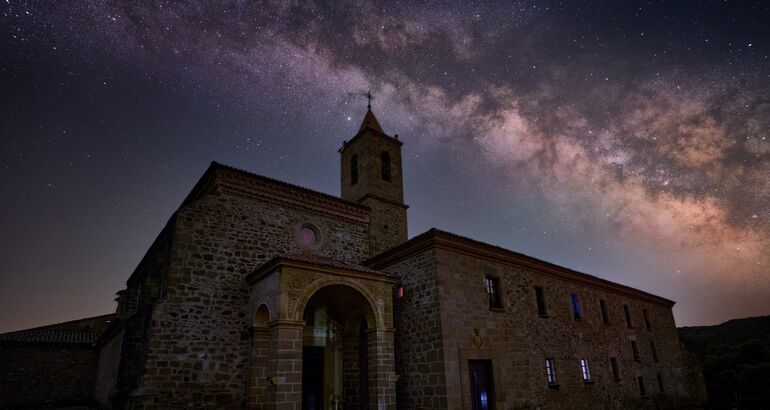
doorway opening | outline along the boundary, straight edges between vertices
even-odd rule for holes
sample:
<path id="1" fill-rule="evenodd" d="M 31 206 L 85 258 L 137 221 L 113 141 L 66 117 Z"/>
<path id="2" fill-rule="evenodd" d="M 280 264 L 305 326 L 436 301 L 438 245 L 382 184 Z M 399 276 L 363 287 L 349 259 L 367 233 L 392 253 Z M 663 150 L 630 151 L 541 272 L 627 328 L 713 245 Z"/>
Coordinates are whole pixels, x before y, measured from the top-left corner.
<path id="1" fill-rule="evenodd" d="M 469 377 L 471 390 L 472 410 L 494 410 L 494 386 L 492 374 L 492 365 L 491 360 L 469 360 Z"/>

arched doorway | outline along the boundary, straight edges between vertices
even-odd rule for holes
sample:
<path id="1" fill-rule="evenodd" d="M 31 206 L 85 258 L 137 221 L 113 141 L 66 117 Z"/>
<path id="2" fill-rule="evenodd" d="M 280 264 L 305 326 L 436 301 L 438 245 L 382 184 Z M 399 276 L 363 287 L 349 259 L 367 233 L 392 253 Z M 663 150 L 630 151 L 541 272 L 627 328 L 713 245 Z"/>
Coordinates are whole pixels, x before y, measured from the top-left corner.
<path id="1" fill-rule="evenodd" d="M 318 289 L 310 298 L 304 308 L 303 315 L 304 325 L 302 335 L 303 348 L 302 357 L 302 409 L 314 410 L 329 409 L 368 409 L 370 401 L 369 376 L 369 368 L 370 330 L 376 328 L 374 311 L 368 300 L 357 290 L 347 285 L 333 284 Z"/>

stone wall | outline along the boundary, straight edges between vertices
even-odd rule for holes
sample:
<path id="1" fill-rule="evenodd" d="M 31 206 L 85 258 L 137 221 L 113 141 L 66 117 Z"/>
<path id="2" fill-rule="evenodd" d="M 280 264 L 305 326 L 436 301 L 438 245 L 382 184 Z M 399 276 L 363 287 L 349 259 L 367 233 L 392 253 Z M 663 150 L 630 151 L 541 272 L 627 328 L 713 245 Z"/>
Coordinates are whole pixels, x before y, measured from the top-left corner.
<path id="1" fill-rule="evenodd" d="M 106 406 L 117 391 L 117 381 L 121 350 L 123 339 L 123 330 L 120 330 L 106 340 L 102 342 L 98 348 L 98 357 L 95 383 L 93 396 L 96 401 Z"/>
<path id="2" fill-rule="evenodd" d="M 394 320 L 396 328 L 394 344 L 396 352 L 396 372 L 400 377 L 396 384 L 397 392 L 398 408 L 442 409 L 448 407 L 446 384 L 444 378 L 444 346 L 441 341 L 442 323 L 435 255 L 434 250 L 429 250 L 387 267 L 384 271 L 395 275 L 400 279 L 405 292 L 403 297 L 394 299 Z"/>
<path id="3" fill-rule="evenodd" d="M 361 203 L 371 208 L 371 223 L 369 240 L 370 256 L 376 255 L 404 242 L 407 240 L 407 210 L 405 206 L 401 204 L 389 202 L 376 197 L 366 197 Z"/>
<path id="4" fill-rule="evenodd" d="M 239 408 L 246 402 L 247 378 L 251 345 L 251 317 L 248 290 L 244 277 L 277 254 L 310 253 L 349 262 L 362 261 L 368 254 L 368 220 L 339 217 L 286 201 L 272 201 L 248 197 L 252 195 L 243 191 L 222 193 L 222 189 L 188 202 L 178 213 L 166 297 L 154 307 L 148 344 L 145 383 L 161 392 L 161 396 L 152 402 L 159 407 L 187 407 L 192 403 L 199 407 Z M 303 226 L 311 226 L 317 233 L 318 241 L 312 246 L 303 246 L 296 235 Z"/>
<path id="5" fill-rule="evenodd" d="M 440 293 L 441 318 L 448 401 L 450 409 L 470 408 L 467 361 L 471 359 L 492 360 L 497 408 L 613 408 L 617 405 L 628 408 L 674 407 L 692 403 L 691 378 L 692 371 L 683 359 L 670 307 L 633 298 L 582 284 L 572 283 L 536 272 L 450 250 L 436 249 L 436 260 Z M 498 279 L 502 298 L 502 308 L 490 308 L 484 282 L 486 276 Z M 558 387 L 549 385 L 546 378 L 545 358 L 554 358 Z M 538 315 L 535 286 L 543 287 L 547 306 L 547 316 Z M 580 362 L 582 358 L 588 359 L 592 381 L 587 383 L 583 380 Z M 582 318 L 574 319 L 571 301 L 572 293 L 578 294 Z M 605 325 L 600 316 L 600 299 L 606 302 L 609 323 Z M 615 357 L 619 366 L 619 380 L 614 379 L 610 363 L 610 357 Z M 633 327 L 629 328 L 625 322 L 623 305 L 628 305 Z M 635 359 L 631 345 L 632 340 L 636 342 L 639 358 Z M 651 327 L 647 329 L 643 315 L 646 309 Z M 641 395 L 638 377 L 643 379 L 645 394 Z M 650 340 L 654 341 L 657 358 L 653 357 Z M 662 379 L 664 391 L 658 386 L 658 374 Z"/>
<path id="6" fill-rule="evenodd" d="M 87 404 L 91 402 L 95 373 L 97 351 L 87 344 L 16 343 L 3 341 L 0 345 L 0 409 L 21 407 L 38 408 L 50 405 Z"/>

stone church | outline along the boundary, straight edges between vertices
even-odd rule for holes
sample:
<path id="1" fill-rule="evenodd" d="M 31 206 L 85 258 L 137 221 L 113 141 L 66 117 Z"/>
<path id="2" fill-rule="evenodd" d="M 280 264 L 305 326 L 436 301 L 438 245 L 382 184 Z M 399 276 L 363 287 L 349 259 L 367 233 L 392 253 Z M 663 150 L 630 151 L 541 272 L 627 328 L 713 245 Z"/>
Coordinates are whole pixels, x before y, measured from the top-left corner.
<path id="1" fill-rule="evenodd" d="M 359 131 L 339 148 L 341 163 L 341 197 L 336 197 L 213 162 L 154 241 L 118 296 L 116 313 L 0 335 L 0 408 L 71 404 L 114 409 L 441 409 L 682 408 L 702 403 L 705 391 L 698 367 L 679 342 L 672 313 L 674 301 L 435 228 L 408 239 L 402 172 L 402 140 L 385 132 L 369 107 Z"/>

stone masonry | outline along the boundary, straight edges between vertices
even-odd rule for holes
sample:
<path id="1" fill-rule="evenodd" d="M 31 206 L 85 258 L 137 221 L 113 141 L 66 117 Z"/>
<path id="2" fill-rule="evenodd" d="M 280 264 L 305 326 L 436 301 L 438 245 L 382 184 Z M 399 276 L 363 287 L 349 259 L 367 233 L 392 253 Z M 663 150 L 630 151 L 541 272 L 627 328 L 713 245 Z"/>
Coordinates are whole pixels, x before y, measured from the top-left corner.
<path id="1" fill-rule="evenodd" d="M 495 406 L 500 409 L 519 408 L 676 408 L 696 405 L 705 398 L 703 383 L 680 344 L 671 312 L 671 301 L 552 265 L 505 250 L 432 229 L 403 245 L 368 261 L 366 265 L 392 273 L 402 280 L 405 296 L 396 302 L 397 336 L 397 368 L 404 383 L 399 388 L 400 408 L 430 408 L 471 409 L 468 384 L 468 360 L 490 360 L 494 374 Z M 484 285 L 485 277 L 497 278 L 502 295 L 501 308 L 491 308 Z M 544 360 L 548 357 L 554 359 L 557 385 L 548 385 Z M 543 287 L 547 314 L 539 315 L 534 287 Z M 577 295 L 582 318 L 575 319 L 571 301 L 571 294 Z M 591 380 L 583 379 L 580 359 L 588 359 Z M 611 357 L 617 361 L 619 374 L 616 380 L 611 369 Z M 605 301 L 607 324 L 601 318 L 600 301 Z M 632 325 L 626 323 L 624 306 L 628 306 Z M 632 350 L 632 340 L 636 345 L 637 355 Z M 639 383 L 640 377 L 644 386 L 643 394 Z"/>

